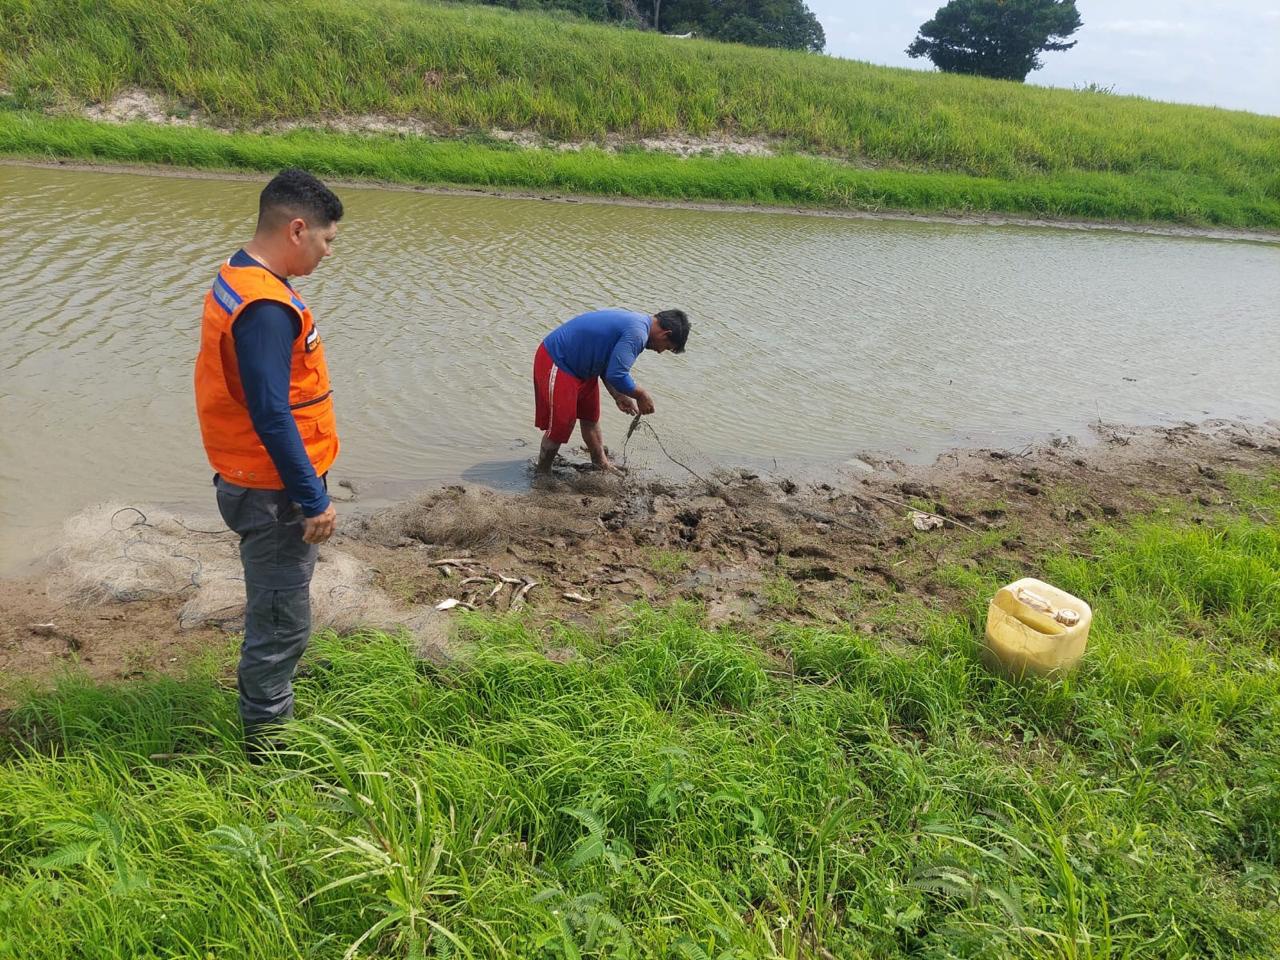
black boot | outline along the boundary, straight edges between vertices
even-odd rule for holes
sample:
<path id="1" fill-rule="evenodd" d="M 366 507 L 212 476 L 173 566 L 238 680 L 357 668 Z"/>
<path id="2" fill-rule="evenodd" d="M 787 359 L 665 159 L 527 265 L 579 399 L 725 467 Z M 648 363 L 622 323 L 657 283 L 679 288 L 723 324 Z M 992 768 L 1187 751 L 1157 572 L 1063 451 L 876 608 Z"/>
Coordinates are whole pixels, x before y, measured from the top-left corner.
<path id="1" fill-rule="evenodd" d="M 321 678 L 332 670 L 333 662 L 326 658 L 316 658 L 312 660 L 305 660 L 299 663 L 293 675 L 293 679 L 312 679 Z"/>
<path id="2" fill-rule="evenodd" d="M 283 730 L 282 724 L 274 721 L 254 724 L 246 724 L 244 729 L 243 744 L 246 757 L 249 763 L 255 765 L 263 763 L 272 755 L 288 748 L 282 736 Z"/>

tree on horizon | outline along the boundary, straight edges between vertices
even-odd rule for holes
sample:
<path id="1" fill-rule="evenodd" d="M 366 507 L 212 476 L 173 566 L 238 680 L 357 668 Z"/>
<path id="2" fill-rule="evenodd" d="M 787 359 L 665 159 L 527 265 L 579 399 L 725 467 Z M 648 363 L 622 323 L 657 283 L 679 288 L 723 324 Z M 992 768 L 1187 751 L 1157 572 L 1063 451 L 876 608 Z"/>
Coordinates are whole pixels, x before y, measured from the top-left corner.
<path id="1" fill-rule="evenodd" d="M 825 31 L 804 0 L 661 0 L 663 32 L 683 33 L 693 30 L 700 36 L 710 39 L 760 46 L 821 52 L 826 46 Z"/>
<path id="2" fill-rule="evenodd" d="M 624 24 L 676 35 L 691 32 L 703 38 L 758 46 L 819 52 L 825 48 L 826 40 L 823 28 L 804 0 L 466 0 L 496 6 L 527 10 L 562 10 L 591 21 Z"/>
<path id="3" fill-rule="evenodd" d="M 1062 51 L 1075 47 L 1076 41 L 1066 40 L 1083 25 L 1074 0 L 950 0 L 924 23 L 906 51 L 913 58 L 928 57 L 939 70 L 1024 82 L 1029 73 L 1044 66 L 1039 55 L 1045 51 Z"/>

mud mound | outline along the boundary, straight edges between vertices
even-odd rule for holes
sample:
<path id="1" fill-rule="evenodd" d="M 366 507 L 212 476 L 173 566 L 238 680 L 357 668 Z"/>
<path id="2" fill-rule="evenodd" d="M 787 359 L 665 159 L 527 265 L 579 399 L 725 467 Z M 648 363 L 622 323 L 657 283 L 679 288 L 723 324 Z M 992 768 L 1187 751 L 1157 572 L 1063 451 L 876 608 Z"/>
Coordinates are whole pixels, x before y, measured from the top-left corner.
<path id="1" fill-rule="evenodd" d="M 1160 498 L 1190 498 L 1207 513 L 1227 502 L 1231 492 L 1222 475 L 1274 466 L 1280 438 L 1275 427 L 1211 423 L 1147 429 L 1099 428 L 1098 443 L 1060 437 L 1022 450 L 958 449 L 925 466 L 860 453 L 856 468 L 791 476 L 765 470 L 711 468 L 652 431 L 635 431 L 626 478 L 588 492 L 574 476 L 582 465 L 559 468 L 549 488 L 518 495 L 452 488 L 374 517 L 346 548 L 370 561 L 387 583 L 425 603 L 471 598 L 462 588 L 470 584 L 484 610 L 484 581 L 470 571 L 442 571 L 443 558 L 464 558 L 481 573 L 498 571 L 541 584 L 527 599 L 534 614 L 589 621 L 613 605 L 691 599 L 705 604 L 710 620 L 753 623 L 761 616 L 805 616 L 843 623 L 875 603 L 906 593 L 931 606 L 968 603 L 954 582 L 955 567 L 975 568 L 996 554 L 1010 571 L 1037 572 L 1042 556 L 1068 549 L 1087 551 L 1091 528 L 1148 509 Z M 649 463 L 681 461 L 683 476 L 652 478 Z"/>

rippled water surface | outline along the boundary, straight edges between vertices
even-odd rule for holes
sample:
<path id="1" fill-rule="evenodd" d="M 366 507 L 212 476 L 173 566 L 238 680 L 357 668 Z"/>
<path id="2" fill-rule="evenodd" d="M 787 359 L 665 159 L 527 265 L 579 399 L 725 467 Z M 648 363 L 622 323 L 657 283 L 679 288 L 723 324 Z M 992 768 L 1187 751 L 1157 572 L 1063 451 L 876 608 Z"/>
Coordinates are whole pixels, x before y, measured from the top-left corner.
<path id="1" fill-rule="evenodd" d="M 1280 332 L 1277 328 L 1280 248 L 1269 245 L 1046 229 L 969 226 L 434 195 L 374 189 L 343 189 L 347 210 L 333 257 L 298 285 L 326 337 L 345 449 L 334 474 L 383 497 L 451 478 L 511 482 L 533 449 L 530 358 L 542 335 L 560 320 L 595 306 L 684 307 L 696 324 L 687 355 L 642 356 L 635 373 L 657 396 L 659 429 L 707 457 L 758 463 L 775 459 L 841 462 L 868 448 L 919 459 L 963 443 L 1015 444 L 1054 432 L 1078 432 L 1095 419 L 1149 424 L 1216 416 L 1266 419 L 1280 410 Z M 53 536 L 60 519 L 90 502 L 109 499 L 213 509 L 193 409 L 191 380 L 202 298 L 216 268 L 251 232 L 260 184 L 0 166 L 0 568 L 15 569 Z M 606 410 L 606 440 L 620 443 L 627 420 Z"/>

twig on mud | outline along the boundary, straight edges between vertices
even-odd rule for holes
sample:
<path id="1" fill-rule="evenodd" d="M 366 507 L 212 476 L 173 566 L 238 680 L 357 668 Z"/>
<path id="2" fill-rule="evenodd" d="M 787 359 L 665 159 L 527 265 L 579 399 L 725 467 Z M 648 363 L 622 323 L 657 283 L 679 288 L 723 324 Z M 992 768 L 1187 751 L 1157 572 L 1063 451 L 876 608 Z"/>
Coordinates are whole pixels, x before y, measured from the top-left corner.
<path id="1" fill-rule="evenodd" d="M 909 504 L 883 494 L 875 493 L 869 493 L 872 497 L 901 507 L 905 509 L 912 510 L 954 525 L 974 533 L 982 532 L 953 518 L 917 508 Z"/>

